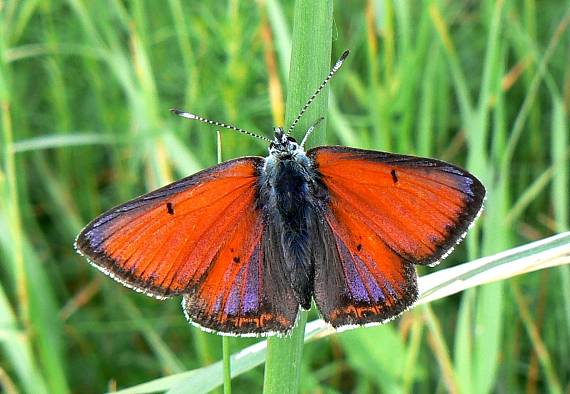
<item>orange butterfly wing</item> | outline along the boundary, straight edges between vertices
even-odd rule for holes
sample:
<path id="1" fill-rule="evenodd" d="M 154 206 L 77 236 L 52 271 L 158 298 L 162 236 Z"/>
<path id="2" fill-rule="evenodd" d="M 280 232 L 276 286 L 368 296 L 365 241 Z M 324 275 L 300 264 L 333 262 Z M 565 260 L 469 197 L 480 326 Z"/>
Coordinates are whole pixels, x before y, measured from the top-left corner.
<path id="1" fill-rule="evenodd" d="M 266 255 L 266 229 L 261 209 L 257 205 L 257 179 L 259 168 L 263 163 L 263 158 L 248 157 L 226 162 L 178 181 L 112 209 L 91 222 L 80 234 L 76 242 L 76 248 L 101 270 L 127 286 L 151 296 L 162 298 L 185 294 L 183 305 L 187 317 L 194 323 L 207 329 L 231 334 L 262 333 L 269 331 L 285 331 L 294 325 L 298 309 L 298 305 L 290 288 L 278 285 L 286 283 Z"/>
<path id="2" fill-rule="evenodd" d="M 326 321 L 337 327 L 356 324 L 377 323 L 397 316 L 414 303 L 418 296 L 416 275 L 413 264 L 434 265 L 448 253 L 463 236 L 480 211 L 484 200 L 485 189 L 475 177 L 453 165 L 436 160 L 342 147 L 320 147 L 307 152 L 330 195 L 325 218 L 337 251 L 335 256 L 315 266 L 315 300 Z"/>

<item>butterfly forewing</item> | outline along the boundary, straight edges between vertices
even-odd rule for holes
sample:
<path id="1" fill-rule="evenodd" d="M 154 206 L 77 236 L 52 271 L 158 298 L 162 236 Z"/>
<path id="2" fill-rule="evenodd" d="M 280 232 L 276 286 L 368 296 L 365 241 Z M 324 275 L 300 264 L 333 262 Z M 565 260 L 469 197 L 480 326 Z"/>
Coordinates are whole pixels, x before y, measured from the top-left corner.
<path id="1" fill-rule="evenodd" d="M 324 214 L 337 252 L 337 258 L 315 265 L 315 300 L 325 319 L 335 326 L 380 322 L 396 316 L 414 303 L 417 297 L 416 277 L 413 264 L 435 264 L 460 240 L 481 209 L 485 193 L 483 186 L 475 177 L 452 165 L 436 160 L 342 147 L 324 147 L 311 150 L 308 154 L 329 194 L 329 202 Z"/>
<path id="2" fill-rule="evenodd" d="M 279 306 L 272 305 L 276 297 L 271 297 L 271 290 L 267 285 L 267 264 L 260 246 L 266 228 L 257 201 L 257 181 L 259 168 L 263 163 L 263 159 L 250 157 L 229 161 L 176 182 L 110 210 L 88 224 L 78 237 L 75 247 L 98 268 L 129 287 L 159 298 L 185 294 L 185 309 L 189 318 L 203 327 L 227 333 L 262 332 L 265 326 L 284 331 L 293 325 L 298 307 L 295 303 L 287 303 L 287 290 L 283 291 Z M 188 306 L 188 300 L 192 300 L 192 306 Z"/>
<path id="3" fill-rule="evenodd" d="M 331 202 L 342 201 L 342 206 L 349 206 L 353 214 L 366 221 L 374 231 L 394 252 L 416 264 L 434 264 L 452 247 L 460 240 L 481 209 L 485 195 L 485 190 L 481 183 L 472 175 L 450 164 L 437 160 L 343 147 L 324 147 L 311 150 L 309 154 L 315 162 L 317 171 L 321 174 L 331 196 Z"/>

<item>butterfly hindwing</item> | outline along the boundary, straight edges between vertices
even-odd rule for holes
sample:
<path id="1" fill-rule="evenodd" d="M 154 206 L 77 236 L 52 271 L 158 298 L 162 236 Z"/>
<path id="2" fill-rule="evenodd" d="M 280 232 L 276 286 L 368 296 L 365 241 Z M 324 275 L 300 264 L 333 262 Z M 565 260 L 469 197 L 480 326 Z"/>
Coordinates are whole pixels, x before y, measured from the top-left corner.
<path id="1" fill-rule="evenodd" d="M 266 228 L 258 200 L 258 171 L 263 162 L 263 158 L 247 157 L 226 162 L 178 181 L 112 209 L 88 224 L 78 237 L 75 247 L 98 268 L 127 286 L 155 297 L 162 298 L 184 294 L 184 310 L 191 321 L 205 328 L 229 334 L 258 333 L 268 331 L 285 331 L 294 325 L 298 307 L 290 288 L 280 289 L 281 298 L 275 297 L 268 271 L 271 267 L 264 251 Z M 275 277 L 274 281 L 284 282 L 283 278 Z"/>
<path id="2" fill-rule="evenodd" d="M 395 317 L 414 303 L 418 296 L 414 264 L 435 265 L 461 239 L 481 209 L 485 193 L 484 188 L 476 178 L 455 166 L 436 160 L 342 147 L 320 147 L 307 152 L 329 195 L 329 202 L 324 214 L 330 233 L 329 238 L 336 251 L 336 257 L 315 266 L 315 300 L 325 319 L 335 327 L 380 322 Z"/>
<path id="3" fill-rule="evenodd" d="M 348 210 L 333 210 L 325 216 L 328 235 L 327 247 L 332 250 L 328 253 L 328 258 L 315 264 L 314 300 L 323 318 L 335 328 L 372 323 L 380 323 L 398 315 L 415 302 L 417 298 L 417 283 L 413 264 L 397 256 L 382 243 L 373 232 Z"/>
<path id="4" fill-rule="evenodd" d="M 281 268 L 280 261 L 274 258 L 271 253 L 267 227 L 263 234 L 254 234 L 247 230 L 251 227 L 261 224 L 249 221 L 261 219 L 244 217 L 242 222 L 237 225 L 225 250 L 215 258 L 207 275 L 195 290 L 184 297 L 183 306 L 188 319 L 210 330 L 247 335 L 256 335 L 287 332 L 294 325 L 298 310 L 298 304 Z"/>

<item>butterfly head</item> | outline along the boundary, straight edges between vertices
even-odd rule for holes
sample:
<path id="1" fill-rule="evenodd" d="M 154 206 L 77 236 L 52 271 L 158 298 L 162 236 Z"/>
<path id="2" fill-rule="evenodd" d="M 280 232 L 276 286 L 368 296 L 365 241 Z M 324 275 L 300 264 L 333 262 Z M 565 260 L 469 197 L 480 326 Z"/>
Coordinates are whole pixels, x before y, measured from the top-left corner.
<path id="1" fill-rule="evenodd" d="M 304 153 L 302 148 L 293 137 L 287 135 L 282 127 L 274 127 L 274 133 L 275 137 L 269 146 L 269 151 L 270 155 L 283 160 L 288 159 L 294 159 L 299 153 Z"/>

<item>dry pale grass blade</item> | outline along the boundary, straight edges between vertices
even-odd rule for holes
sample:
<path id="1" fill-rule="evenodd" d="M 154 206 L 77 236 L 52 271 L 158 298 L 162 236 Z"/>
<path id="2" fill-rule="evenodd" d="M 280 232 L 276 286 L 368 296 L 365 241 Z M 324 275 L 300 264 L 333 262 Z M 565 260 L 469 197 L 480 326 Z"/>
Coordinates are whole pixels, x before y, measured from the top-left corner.
<path id="1" fill-rule="evenodd" d="M 420 299 L 416 305 L 425 304 L 455 294 L 464 290 L 485 284 L 507 279 L 538 270 L 562 265 L 570 263 L 570 231 L 557 235 L 476 260 L 420 277 L 419 279 Z M 328 327 L 324 321 L 318 320 L 307 323 L 307 330 L 316 330 L 315 337 L 327 336 L 335 332 L 332 328 Z"/>
<path id="2" fill-rule="evenodd" d="M 421 296 L 418 304 L 427 303 L 457 293 L 466 289 L 506 279 L 538 270 L 562 265 L 570 263 L 570 231 L 515 248 L 490 256 L 482 258 L 424 276 L 419 279 L 419 285 Z"/>
<path id="3" fill-rule="evenodd" d="M 570 231 L 470 262 L 453 267 L 419 278 L 419 284 L 421 295 L 418 304 L 425 304 L 448 296 L 464 290 L 485 284 L 518 276 L 530 272 L 570 263 Z M 156 391 L 181 392 L 181 390 L 192 388 L 195 392 L 204 393 L 220 386 L 223 381 L 221 361 L 209 366 L 162 378 L 119 391 L 122 394 L 144 393 Z M 265 361 L 268 342 L 262 341 L 256 344 L 246 348 L 231 357 L 232 370 L 231 374 L 233 378 L 252 369 Z M 328 336 L 337 332 L 320 319 L 307 323 L 305 333 L 305 342 Z"/>

